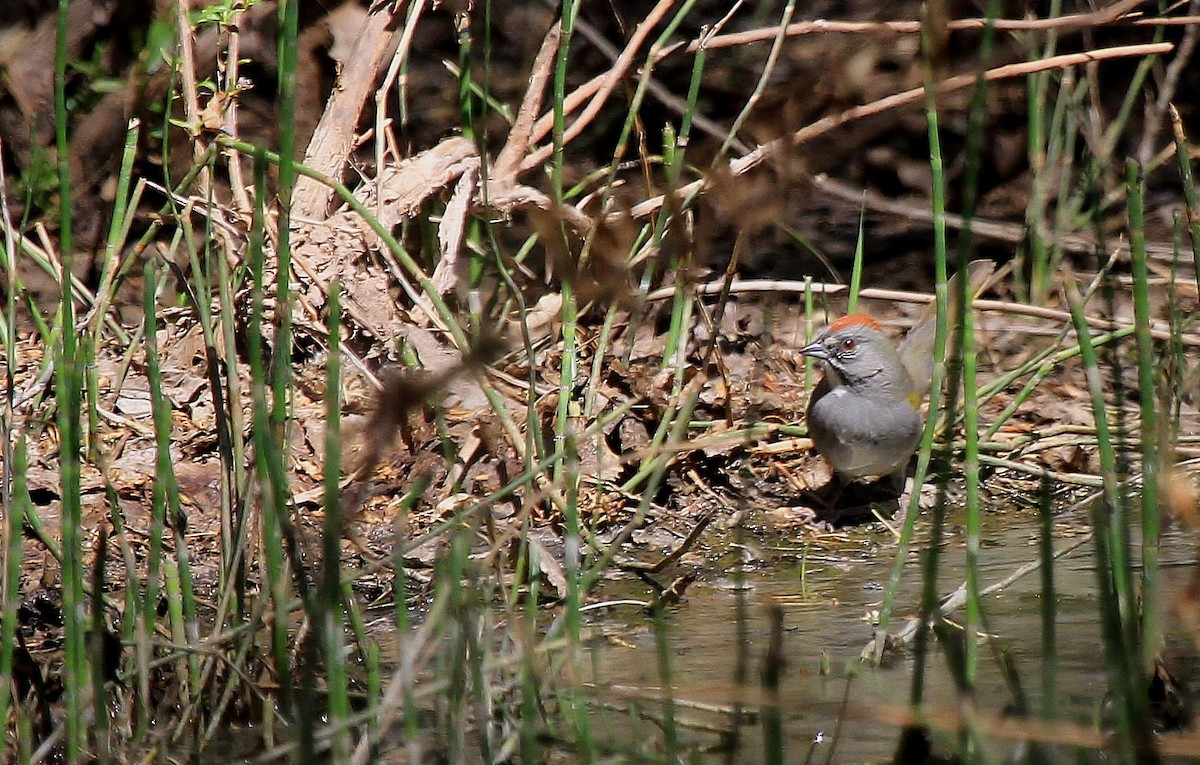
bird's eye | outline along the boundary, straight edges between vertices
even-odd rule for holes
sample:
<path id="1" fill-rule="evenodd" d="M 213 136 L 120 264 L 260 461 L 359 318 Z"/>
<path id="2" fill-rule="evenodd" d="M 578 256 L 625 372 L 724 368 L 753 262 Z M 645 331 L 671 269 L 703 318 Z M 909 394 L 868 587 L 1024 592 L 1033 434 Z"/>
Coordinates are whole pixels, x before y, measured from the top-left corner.
<path id="1" fill-rule="evenodd" d="M 842 350 L 847 351 L 853 351 L 856 347 L 857 344 L 855 338 L 844 338 L 840 344 Z"/>

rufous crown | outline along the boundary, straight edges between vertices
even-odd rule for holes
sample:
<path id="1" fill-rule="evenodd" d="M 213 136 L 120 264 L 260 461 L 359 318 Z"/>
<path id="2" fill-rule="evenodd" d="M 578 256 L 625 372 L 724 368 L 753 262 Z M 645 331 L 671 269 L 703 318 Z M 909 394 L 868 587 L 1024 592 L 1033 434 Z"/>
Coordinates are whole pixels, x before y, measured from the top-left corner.
<path id="1" fill-rule="evenodd" d="M 836 332 L 846 329 L 859 326 L 865 326 L 876 331 L 882 331 L 882 328 L 876 320 L 868 314 L 859 312 L 847 315 L 840 318 L 834 321 L 828 326 L 828 330 L 832 332 Z"/>

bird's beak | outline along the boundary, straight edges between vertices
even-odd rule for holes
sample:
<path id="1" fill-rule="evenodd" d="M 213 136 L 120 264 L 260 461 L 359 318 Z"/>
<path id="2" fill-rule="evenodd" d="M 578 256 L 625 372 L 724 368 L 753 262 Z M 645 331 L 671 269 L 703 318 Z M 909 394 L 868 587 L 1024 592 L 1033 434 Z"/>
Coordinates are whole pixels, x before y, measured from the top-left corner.
<path id="1" fill-rule="evenodd" d="M 800 349 L 801 354 L 822 360 L 828 360 L 829 356 L 828 352 L 822 344 L 818 343 L 814 343 Z"/>

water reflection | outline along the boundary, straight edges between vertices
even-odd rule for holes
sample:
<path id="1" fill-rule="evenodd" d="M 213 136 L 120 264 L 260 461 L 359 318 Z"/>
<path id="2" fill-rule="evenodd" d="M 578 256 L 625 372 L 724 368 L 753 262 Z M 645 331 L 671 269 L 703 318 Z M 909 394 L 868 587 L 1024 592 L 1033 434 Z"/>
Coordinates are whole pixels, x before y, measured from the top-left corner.
<path id="1" fill-rule="evenodd" d="M 737 755 L 711 753 L 704 761 L 762 762 L 761 731 L 751 716 L 738 725 L 733 714 L 739 709 L 756 709 L 764 698 L 757 681 L 769 638 L 768 603 L 783 608 L 785 669 L 779 691 L 787 762 L 824 762 L 835 745 L 834 762 L 890 761 L 907 708 L 913 669 L 911 650 L 899 650 L 883 668 L 867 668 L 858 658 L 873 633 L 872 618 L 879 607 L 892 564 L 891 538 L 877 528 L 852 530 L 831 545 L 778 543 L 763 548 L 768 564 L 737 577 L 700 578 L 689 590 L 686 602 L 666 615 L 665 630 L 682 738 L 701 748 L 737 745 Z M 1095 728 L 1107 691 L 1090 540 L 1056 561 L 1056 719 Z M 593 648 L 594 677 L 606 710 L 598 714 L 606 735 L 628 742 L 661 740 L 660 679 L 654 633 L 643 612 L 619 606 L 591 624 L 611 637 Z M 1040 572 L 1036 569 L 983 600 L 993 643 L 981 648 L 975 700 L 978 714 L 991 721 L 1014 710 L 1014 696 L 992 657 L 992 646 L 1009 656 L 1034 715 L 1041 715 L 1043 694 L 1042 603 Z M 1038 525 L 1034 513 L 991 513 L 986 519 L 980 572 L 985 587 L 1038 559 Z M 1191 573 L 1195 544 L 1174 531 L 1163 538 L 1161 601 L 1168 632 L 1171 607 Z M 928 663 L 924 707 L 935 714 L 957 714 L 964 708 L 940 654 Z M 950 523 L 946 532 L 938 591 L 947 593 L 958 587 L 964 577 L 963 527 Z M 890 631 L 895 633 L 916 611 L 920 575 L 915 556 L 905 573 Z M 1167 653 L 1176 677 L 1194 675 L 1194 650 L 1185 635 L 1168 634 Z M 1085 532 L 1084 525 L 1066 517 L 1056 530 L 1055 549 L 1064 549 Z M 1018 741 L 992 739 L 998 761 L 1014 755 Z M 951 622 L 962 618 L 961 611 L 949 615 Z"/>

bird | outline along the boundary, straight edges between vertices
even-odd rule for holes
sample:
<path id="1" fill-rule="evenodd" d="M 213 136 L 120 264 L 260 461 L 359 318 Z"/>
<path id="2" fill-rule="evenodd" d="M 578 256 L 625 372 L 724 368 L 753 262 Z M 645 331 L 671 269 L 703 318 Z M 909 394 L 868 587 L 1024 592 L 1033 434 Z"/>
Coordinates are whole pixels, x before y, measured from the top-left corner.
<path id="1" fill-rule="evenodd" d="M 903 488 L 909 462 L 919 446 L 925 420 L 919 409 L 932 379 L 936 308 L 930 305 L 899 345 L 894 344 L 878 322 L 867 313 L 854 313 L 837 319 L 824 328 L 800 353 L 818 360 L 824 373 L 811 395 L 806 412 L 807 430 L 816 450 L 827 461 L 837 477 L 846 482 L 863 479 L 889 477 L 898 497 Z M 987 286 L 995 265 L 982 259 L 968 265 L 968 288 L 974 297 Z M 952 299 L 949 325 L 957 324 L 957 301 Z M 951 296 L 955 294 L 957 273 L 948 284 Z"/>
<path id="2" fill-rule="evenodd" d="M 901 482 L 909 460 L 919 444 L 924 422 L 918 410 L 920 399 L 915 385 L 897 349 L 874 318 L 863 312 L 842 317 L 829 325 L 800 353 L 820 360 L 824 374 L 811 395 L 806 414 L 808 432 L 816 449 L 840 477 L 851 479 L 892 476 L 894 484 Z"/>

